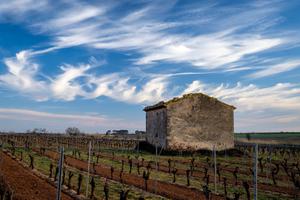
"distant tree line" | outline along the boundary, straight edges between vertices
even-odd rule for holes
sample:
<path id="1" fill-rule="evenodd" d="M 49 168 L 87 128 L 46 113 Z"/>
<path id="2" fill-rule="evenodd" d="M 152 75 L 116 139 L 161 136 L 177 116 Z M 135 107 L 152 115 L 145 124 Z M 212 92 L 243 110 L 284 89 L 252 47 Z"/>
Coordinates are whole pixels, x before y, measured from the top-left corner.
<path id="1" fill-rule="evenodd" d="M 129 131 L 124 129 L 120 129 L 122 130 L 108 130 L 106 131 L 106 135 L 125 135 L 129 134 Z M 146 132 L 144 131 L 136 130 L 134 133 L 138 135 L 139 134 L 145 134 Z"/>
<path id="2" fill-rule="evenodd" d="M 80 129 L 76 127 L 68 127 L 65 131 L 66 134 L 72 136 L 77 136 L 84 135 L 84 133 L 80 131 Z"/>

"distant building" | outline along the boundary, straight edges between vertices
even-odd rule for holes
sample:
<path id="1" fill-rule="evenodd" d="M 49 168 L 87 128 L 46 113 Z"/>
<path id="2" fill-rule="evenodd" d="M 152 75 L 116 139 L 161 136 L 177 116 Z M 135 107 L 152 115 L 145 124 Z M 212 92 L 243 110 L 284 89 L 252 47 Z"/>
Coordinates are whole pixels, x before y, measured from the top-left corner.
<path id="1" fill-rule="evenodd" d="M 129 131 L 127 130 L 114 130 L 110 133 L 113 135 L 125 135 L 129 134 Z"/>
<path id="2" fill-rule="evenodd" d="M 147 132 L 143 131 L 136 130 L 135 133 L 136 135 L 140 135 L 147 134 L 145 133 Z"/>
<path id="3" fill-rule="evenodd" d="M 152 106 L 145 107 L 144 110 L 146 113 L 146 139 L 150 144 L 169 149 L 180 150 L 188 149 L 192 150 L 205 149 L 212 149 L 215 144 L 217 150 L 232 148 L 234 145 L 234 111 L 235 107 L 222 102 L 214 98 L 201 93 L 194 93 L 192 94 L 187 94 L 180 98 L 175 98 L 166 102 L 160 102 Z"/>

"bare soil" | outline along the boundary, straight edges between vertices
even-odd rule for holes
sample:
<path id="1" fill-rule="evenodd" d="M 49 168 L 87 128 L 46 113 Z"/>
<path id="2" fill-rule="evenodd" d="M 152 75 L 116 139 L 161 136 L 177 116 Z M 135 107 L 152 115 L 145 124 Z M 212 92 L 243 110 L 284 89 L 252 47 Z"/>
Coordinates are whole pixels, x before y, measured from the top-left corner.
<path id="1" fill-rule="evenodd" d="M 42 179 L 34 175 L 33 173 L 26 169 L 17 162 L 3 152 L 0 152 L 0 173 L 4 176 L 5 180 L 12 190 L 13 192 L 13 199 L 18 200 L 51 200 L 56 199 L 56 188 Z M 71 200 L 72 198 L 62 192 L 62 200 Z"/>

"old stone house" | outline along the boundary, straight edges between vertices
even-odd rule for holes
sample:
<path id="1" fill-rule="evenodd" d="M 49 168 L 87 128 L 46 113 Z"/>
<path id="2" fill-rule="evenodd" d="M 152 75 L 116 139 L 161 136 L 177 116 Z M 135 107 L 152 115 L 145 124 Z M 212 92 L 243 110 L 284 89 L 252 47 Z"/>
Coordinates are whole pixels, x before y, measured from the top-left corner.
<path id="1" fill-rule="evenodd" d="M 214 145 L 216 149 L 220 150 L 234 147 L 234 111 L 235 107 L 222 102 L 214 98 L 201 93 L 193 93 L 191 94 L 184 95 L 180 98 L 175 98 L 166 102 L 160 102 L 152 106 L 148 106 L 144 108 L 146 115 L 146 139 L 150 144 L 167 149 L 180 150 L 185 150 L 212 149 Z"/>

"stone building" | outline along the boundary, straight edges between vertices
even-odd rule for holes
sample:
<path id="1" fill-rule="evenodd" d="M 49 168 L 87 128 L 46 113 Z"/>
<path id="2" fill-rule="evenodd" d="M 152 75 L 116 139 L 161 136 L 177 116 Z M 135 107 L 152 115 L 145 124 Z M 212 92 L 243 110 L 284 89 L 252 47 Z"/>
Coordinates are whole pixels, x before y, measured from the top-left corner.
<path id="1" fill-rule="evenodd" d="M 214 98 L 201 93 L 184 94 L 181 98 L 175 98 L 166 102 L 160 102 L 152 106 L 148 106 L 144 108 L 146 115 L 146 139 L 150 144 L 167 149 L 180 150 L 212 149 L 214 145 L 217 150 L 232 148 L 234 145 L 234 111 L 235 107 L 222 102 Z"/>

